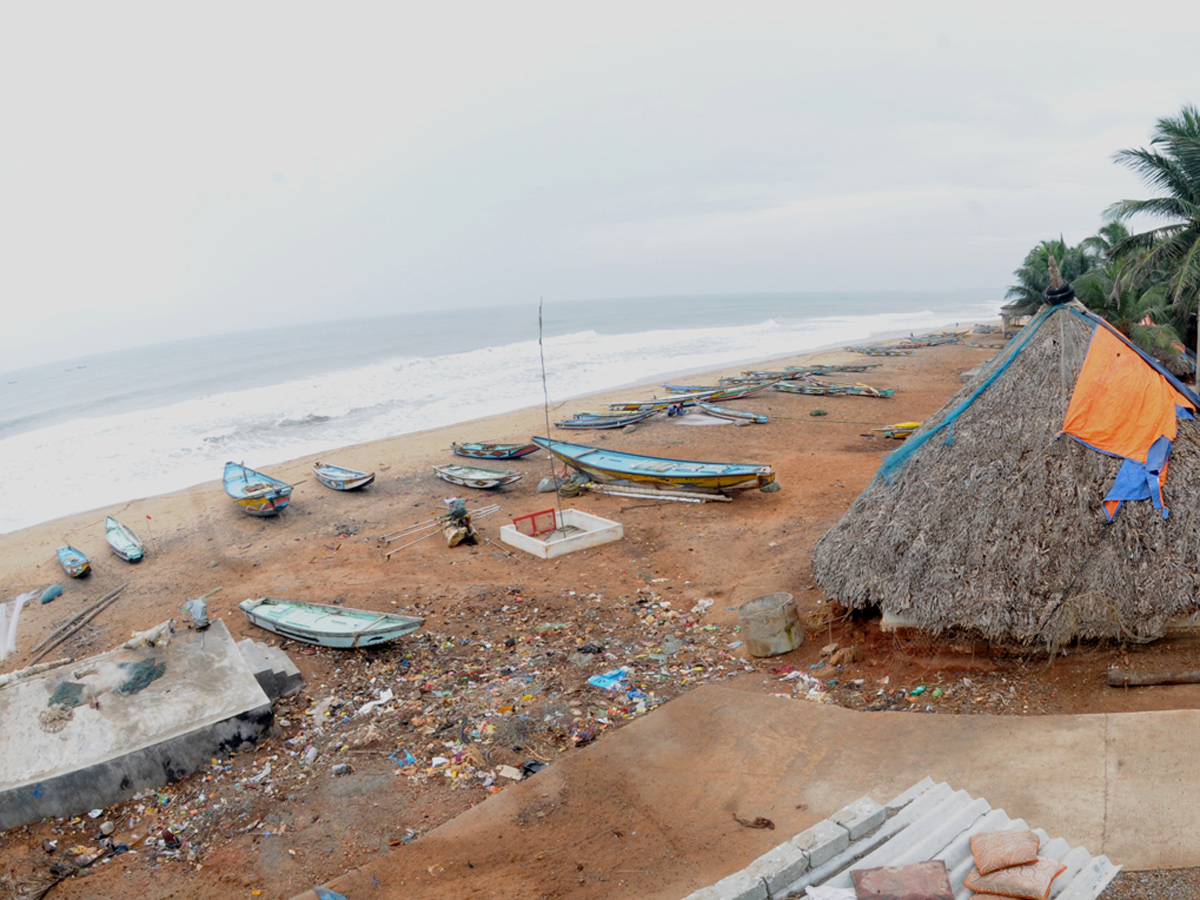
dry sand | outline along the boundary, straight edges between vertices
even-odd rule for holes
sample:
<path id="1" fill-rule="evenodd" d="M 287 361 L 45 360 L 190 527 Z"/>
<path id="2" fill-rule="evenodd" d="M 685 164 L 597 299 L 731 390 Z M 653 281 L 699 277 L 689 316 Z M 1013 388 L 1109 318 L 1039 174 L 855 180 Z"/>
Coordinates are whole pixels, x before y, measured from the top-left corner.
<path id="1" fill-rule="evenodd" d="M 779 493 L 743 492 L 730 503 L 694 505 L 586 494 L 563 503 L 623 523 L 625 540 L 547 562 L 500 544 L 499 528 L 515 516 L 554 506 L 554 495 L 534 493 L 551 468 L 545 454 L 494 464 L 523 471 L 525 478 L 502 492 L 473 492 L 438 481 L 429 466 L 458 461 L 448 450 L 452 440 L 520 441 L 546 431 L 546 411 L 532 409 L 326 453 L 323 461 L 378 473 L 375 485 L 360 493 L 334 493 L 315 481 L 307 458 L 261 469 L 296 485 L 290 508 L 272 520 L 247 517 L 225 496 L 218 481 L 38 525 L 0 538 L 0 596 L 63 582 L 64 594 L 50 604 L 26 607 L 16 653 L 0 670 L 21 669 L 44 636 L 108 591 L 129 581 L 119 600 L 60 650 L 77 658 L 100 652 L 171 616 L 186 628 L 179 604 L 216 588 L 208 607 L 239 638 L 269 639 L 235 608 L 246 597 L 269 595 L 419 613 L 427 618 L 421 634 L 393 648 L 349 655 L 282 642 L 305 676 L 306 690 L 277 708 L 281 733 L 256 752 L 217 762 L 212 770 L 104 812 L 134 849 L 54 888 L 54 897 L 287 897 L 367 862 L 403 869 L 403 845 L 513 783 L 487 773 L 582 748 L 695 684 L 739 677 L 747 690 L 778 690 L 769 673 L 809 668 L 830 639 L 860 647 L 860 657 L 843 671 L 837 701 L 853 708 L 909 708 L 900 691 L 922 683 L 947 689 L 936 711 L 1029 714 L 1195 706 L 1200 700 L 1200 685 L 1146 693 L 1110 691 L 1100 685 L 1105 667 L 1124 658 L 1120 648 L 1077 648 L 1053 665 L 959 643 L 882 635 L 873 621 L 837 616 L 811 581 L 811 547 L 867 484 L 893 443 L 871 434 L 870 428 L 928 417 L 961 385 L 960 373 L 992 357 L 995 348 L 951 345 L 920 350 L 914 356 L 870 359 L 840 350 L 767 363 L 878 362 L 868 374 L 835 377 L 897 389 L 894 398 L 814 397 L 768 392 L 737 405 L 772 416 L 769 425 L 700 427 L 692 417 L 651 419 L 631 432 L 580 432 L 574 440 L 642 454 L 770 464 L 778 472 Z M 51 869 L 99 850 L 95 821 L 43 821 L 0 835 L 0 899 L 52 878 Z M 792 592 L 811 634 L 804 647 L 782 656 L 757 661 L 738 646 L 736 605 L 772 590 Z M 477 522 L 481 542 L 449 550 L 436 536 L 385 559 L 381 536 L 444 513 L 443 498 L 457 494 L 502 510 Z M 617 851 L 592 860 L 600 878 L 577 885 L 573 858 L 545 857 L 546 896 L 640 896 L 636 882 L 615 887 L 622 857 Z M 648 697 L 604 705 L 586 675 L 624 663 L 636 671 Z M 102 534 L 105 514 L 115 515 L 147 539 L 147 559 L 134 566 L 109 553 Z M 397 710 L 365 726 L 342 714 L 390 684 L 397 690 Z M 67 541 L 92 556 L 94 573 L 82 580 L 65 579 L 53 551 Z M 1164 641 L 1146 650 L 1148 664 L 1197 667 L 1190 641 Z M 650 397 L 656 389 L 648 385 L 551 408 L 550 421 L 618 399 Z M 504 883 L 481 870 L 477 889 L 486 896 L 506 896 Z M 321 764 L 304 771 L 297 760 L 308 745 L 321 751 Z M 587 826 L 569 821 L 555 835 L 566 846 Z M 327 763 L 349 760 L 352 776 L 332 778 Z M 605 648 L 594 660 L 568 656 L 590 643 Z M 711 825 L 714 843 L 730 826 L 723 813 Z M 182 831 L 178 850 L 162 840 L 163 828 Z M 505 840 L 522 841 L 521 823 L 512 823 Z M 844 689 L 855 678 L 867 679 L 872 690 Z M 250 782 L 271 761 L 272 779 Z M 438 752 L 452 760 L 448 767 L 430 764 Z M 714 601 L 705 612 L 690 612 L 701 599 Z M 413 752 L 415 763 L 405 766 L 397 751 Z M 694 376 L 697 384 L 731 371 Z"/>

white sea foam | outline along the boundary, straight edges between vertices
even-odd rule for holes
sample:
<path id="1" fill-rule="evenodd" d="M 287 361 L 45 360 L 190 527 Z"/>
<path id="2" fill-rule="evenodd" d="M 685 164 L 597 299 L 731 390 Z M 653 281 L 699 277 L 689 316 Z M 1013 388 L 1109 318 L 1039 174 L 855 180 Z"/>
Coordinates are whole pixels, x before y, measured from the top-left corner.
<path id="1" fill-rule="evenodd" d="M 396 434 L 409 433 L 542 404 L 542 349 L 545 353 L 546 387 L 552 404 L 614 388 L 781 357 L 819 348 L 863 341 L 886 334 L 915 332 L 992 317 L 994 303 L 805 318 L 783 307 L 753 322 L 719 325 L 689 325 L 688 305 L 680 300 L 676 326 L 670 309 L 658 304 L 651 328 L 610 333 L 584 326 L 546 337 L 541 349 L 536 339 L 477 346 L 450 353 L 390 352 L 365 361 L 351 344 L 343 348 L 344 365 L 315 374 L 192 397 L 180 388 L 174 395 L 148 392 L 133 403 L 125 393 L 93 398 L 83 405 L 90 413 L 49 416 L 39 428 L 36 414 L 23 409 L 6 423 L 14 433 L 0 441 L 0 471 L 39 471 L 43 477 L 6 479 L 0 511 L 0 531 L 9 531 L 53 518 L 138 497 L 161 494 L 219 478 L 225 460 L 238 460 L 256 468 Z M 236 368 L 230 368 L 225 386 L 238 383 Z M 120 371 L 120 359 L 105 362 Z M 223 364 L 235 367 L 233 353 Z M 9 381 L 18 392 L 22 381 Z"/>

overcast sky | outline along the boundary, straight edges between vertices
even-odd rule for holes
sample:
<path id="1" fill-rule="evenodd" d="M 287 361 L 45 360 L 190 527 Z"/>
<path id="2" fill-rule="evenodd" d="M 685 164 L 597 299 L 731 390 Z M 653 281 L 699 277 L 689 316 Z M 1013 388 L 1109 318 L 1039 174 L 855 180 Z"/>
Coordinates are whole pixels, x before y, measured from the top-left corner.
<path id="1" fill-rule="evenodd" d="M 636 3 L 252 4 L 6 3 L 0 18 L 0 369 L 156 340 L 291 322 L 455 306 L 694 293 L 995 287 L 998 302 L 1026 251 L 1039 240 L 1063 235 L 1072 243 L 1096 231 L 1110 202 L 1151 193 L 1111 159 L 1116 149 L 1147 145 L 1155 121 L 1197 100 L 1199 14 L 1181 5 L 1165 29 L 1160 14 L 1096 4 L 643 2 Z"/>

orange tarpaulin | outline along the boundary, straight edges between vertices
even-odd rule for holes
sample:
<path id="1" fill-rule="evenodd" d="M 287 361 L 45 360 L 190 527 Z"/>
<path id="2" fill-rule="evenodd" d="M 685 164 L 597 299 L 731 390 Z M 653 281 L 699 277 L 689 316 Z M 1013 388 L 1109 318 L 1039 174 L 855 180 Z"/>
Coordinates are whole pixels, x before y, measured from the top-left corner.
<path id="1" fill-rule="evenodd" d="M 1146 463 L 1151 446 L 1162 436 L 1173 442 L 1177 432 L 1177 406 L 1194 411 L 1195 406 L 1122 340 L 1103 326 L 1096 328 L 1069 405 L 1062 430 L 1101 452 Z"/>

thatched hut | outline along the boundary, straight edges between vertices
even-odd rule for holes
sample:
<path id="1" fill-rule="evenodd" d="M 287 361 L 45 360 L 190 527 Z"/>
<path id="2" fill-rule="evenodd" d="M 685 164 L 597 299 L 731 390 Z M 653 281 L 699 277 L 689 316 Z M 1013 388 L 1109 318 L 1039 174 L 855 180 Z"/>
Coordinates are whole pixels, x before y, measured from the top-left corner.
<path id="1" fill-rule="evenodd" d="M 969 633 L 1002 643 L 1061 645 L 1075 638 L 1153 639 L 1169 620 L 1200 610 L 1200 432 L 1188 409 L 1200 409 L 1200 398 L 1077 302 L 1045 307 L 985 368 L 892 454 L 841 521 L 818 541 L 813 562 L 816 579 L 830 598 L 852 608 L 874 607 L 923 631 Z"/>

